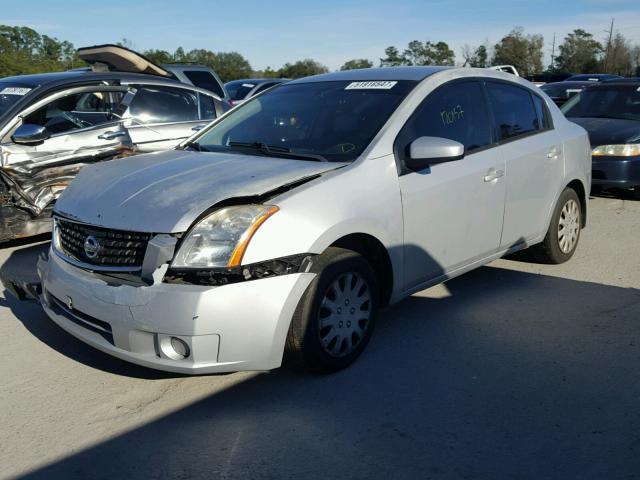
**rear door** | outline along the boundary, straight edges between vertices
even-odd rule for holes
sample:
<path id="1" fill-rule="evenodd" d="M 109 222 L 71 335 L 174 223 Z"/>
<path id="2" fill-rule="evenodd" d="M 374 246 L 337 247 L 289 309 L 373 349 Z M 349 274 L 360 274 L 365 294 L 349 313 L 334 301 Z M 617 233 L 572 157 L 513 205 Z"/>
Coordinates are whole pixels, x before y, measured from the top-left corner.
<path id="1" fill-rule="evenodd" d="M 125 100 L 128 106 L 124 116 L 128 121 L 129 133 L 134 143 L 139 151 L 145 152 L 170 149 L 193 134 L 217 116 L 217 99 L 212 95 L 187 88 L 174 86 L 145 84 L 132 86 L 131 98 Z"/>
<path id="2" fill-rule="evenodd" d="M 457 141 L 465 145 L 465 157 L 459 160 L 433 165 L 420 171 L 404 171 L 399 179 L 402 199 L 404 222 L 404 255 L 405 289 L 410 289 L 425 282 L 451 273 L 495 253 L 498 249 L 502 227 L 505 195 L 504 160 L 493 144 L 489 112 L 482 84 L 474 79 L 447 83 L 430 93 L 403 128 L 396 141 L 396 155 L 401 162 L 410 143 L 421 136 L 441 137 Z"/>
<path id="3" fill-rule="evenodd" d="M 506 200 L 504 224 L 501 247 L 506 249 L 532 240 L 546 232 L 548 217 L 563 178 L 563 148 L 560 136 L 553 128 L 548 110 L 541 97 L 526 88 L 511 83 L 495 81 L 487 81 L 486 86 L 495 121 L 495 133 L 500 145 L 497 149 L 506 160 Z"/>

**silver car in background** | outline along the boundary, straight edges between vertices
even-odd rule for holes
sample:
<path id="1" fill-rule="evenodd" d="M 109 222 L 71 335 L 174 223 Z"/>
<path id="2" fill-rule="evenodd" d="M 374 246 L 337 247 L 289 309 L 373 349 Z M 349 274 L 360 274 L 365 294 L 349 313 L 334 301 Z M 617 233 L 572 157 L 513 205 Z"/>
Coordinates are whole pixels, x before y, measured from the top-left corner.
<path id="1" fill-rule="evenodd" d="M 49 258 L 38 262 L 40 285 L 13 284 L 11 288 L 20 295 L 37 297 L 51 320 L 92 346 L 130 362 L 172 372 L 201 373 L 272 369 L 280 366 L 285 350 L 292 362 L 316 371 L 330 372 L 346 367 L 363 352 L 372 334 L 379 308 L 485 264 L 508 253 L 531 247 L 538 260 L 562 264 L 573 256 L 586 220 L 591 167 L 589 140 L 584 129 L 568 121 L 544 93 L 520 77 L 486 69 L 451 69 L 436 67 L 407 67 L 345 71 L 292 81 L 252 99 L 227 113 L 178 149 L 85 167 L 55 205 L 55 225 Z"/>

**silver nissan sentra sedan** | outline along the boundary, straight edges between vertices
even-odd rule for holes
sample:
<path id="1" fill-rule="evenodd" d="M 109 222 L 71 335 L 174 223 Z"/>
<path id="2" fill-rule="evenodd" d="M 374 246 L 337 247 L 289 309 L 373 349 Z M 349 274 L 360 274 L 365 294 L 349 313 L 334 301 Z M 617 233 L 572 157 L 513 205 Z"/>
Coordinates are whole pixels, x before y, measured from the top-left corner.
<path id="1" fill-rule="evenodd" d="M 301 79 L 277 87 L 232 110 L 174 150 L 85 167 L 56 203 L 53 239 L 49 257 L 39 262 L 40 285 L 13 285 L 15 290 L 37 296 L 49 317 L 69 333 L 103 351 L 137 364 L 172 372 L 199 373 L 273 369 L 281 365 L 283 354 L 314 371 L 334 371 L 348 366 L 363 352 L 372 334 L 379 309 L 512 252 L 531 247 L 538 260 L 559 264 L 572 258 L 586 220 L 590 175 L 590 149 L 586 131 L 567 120 L 543 92 L 519 77 L 485 69 L 449 69 L 437 67 L 410 67 L 345 71 Z"/>

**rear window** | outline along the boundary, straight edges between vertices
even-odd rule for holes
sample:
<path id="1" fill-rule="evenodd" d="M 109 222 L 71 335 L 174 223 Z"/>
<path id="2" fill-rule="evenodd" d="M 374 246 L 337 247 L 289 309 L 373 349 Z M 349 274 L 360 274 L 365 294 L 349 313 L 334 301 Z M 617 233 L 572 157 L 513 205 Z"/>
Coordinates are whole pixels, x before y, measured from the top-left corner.
<path id="1" fill-rule="evenodd" d="M 236 81 L 225 84 L 225 87 L 231 99 L 232 100 L 237 101 L 244 100 L 249 93 L 256 85 L 256 84 L 250 81 Z"/>
<path id="2" fill-rule="evenodd" d="M 531 93 L 526 89 L 516 86 L 503 83 L 487 82 L 487 90 L 494 114 L 497 132 L 496 132 L 498 140 L 505 140 L 521 136 L 542 129 L 533 101 Z"/>
<path id="3" fill-rule="evenodd" d="M 632 120 L 640 120 L 640 83 L 633 85 L 620 85 L 600 86 L 594 87 L 584 90 L 578 95 L 574 97 L 563 107 L 562 111 L 568 117 L 614 118 Z"/>
<path id="4" fill-rule="evenodd" d="M 185 76 L 196 86 L 210 91 L 222 98 L 224 98 L 225 94 L 220 84 L 210 72 L 194 70 L 192 71 L 184 71 Z"/>

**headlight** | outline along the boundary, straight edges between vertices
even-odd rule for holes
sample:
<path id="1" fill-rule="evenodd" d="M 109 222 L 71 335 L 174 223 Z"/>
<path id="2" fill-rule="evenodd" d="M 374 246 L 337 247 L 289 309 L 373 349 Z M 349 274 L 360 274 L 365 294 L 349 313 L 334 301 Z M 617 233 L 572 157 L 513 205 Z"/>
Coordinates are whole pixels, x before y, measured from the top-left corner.
<path id="1" fill-rule="evenodd" d="M 184 239 L 171 265 L 174 268 L 199 268 L 234 267 L 239 266 L 249 241 L 255 232 L 265 220 L 278 211 L 278 207 L 266 205 L 245 205 L 226 207 L 216 211 L 203 219 L 193 227 Z"/>
<path id="2" fill-rule="evenodd" d="M 640 144 L 620 144 L 618 145 L 604 145 L 595 147 L 592 152 L 592 156 L 621 156 L 619 157 L 640 156 Z"/>

